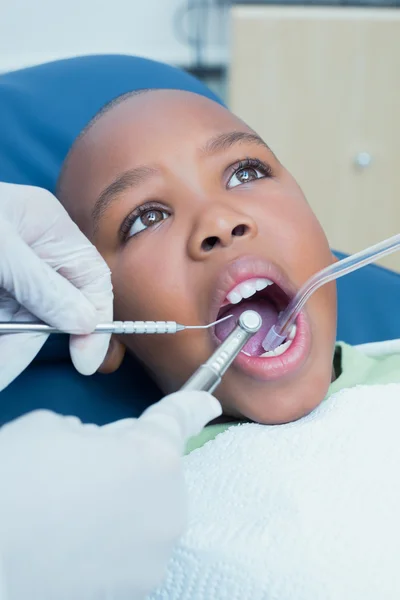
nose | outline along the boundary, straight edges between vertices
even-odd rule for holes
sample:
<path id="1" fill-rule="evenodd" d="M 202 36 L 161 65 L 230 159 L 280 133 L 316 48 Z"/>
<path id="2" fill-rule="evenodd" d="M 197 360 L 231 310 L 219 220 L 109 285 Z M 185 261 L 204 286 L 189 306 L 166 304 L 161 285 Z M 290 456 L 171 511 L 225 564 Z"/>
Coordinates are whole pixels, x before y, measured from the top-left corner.
<path id="1" fill-rule="evenodd" d="M 203 260 L 216 251 L 220 249 L 227 248 L 233 244 L 238 242 L 238 238 L 253 238 L 257 233 L 257 227 L 255 221 L 249 216 L 237 211 L 221 206 L 214 206 L 216 207 L 206 209 L 199 215 L 192 232 L 189 242 L 189 254 L 195 260 Z"/>

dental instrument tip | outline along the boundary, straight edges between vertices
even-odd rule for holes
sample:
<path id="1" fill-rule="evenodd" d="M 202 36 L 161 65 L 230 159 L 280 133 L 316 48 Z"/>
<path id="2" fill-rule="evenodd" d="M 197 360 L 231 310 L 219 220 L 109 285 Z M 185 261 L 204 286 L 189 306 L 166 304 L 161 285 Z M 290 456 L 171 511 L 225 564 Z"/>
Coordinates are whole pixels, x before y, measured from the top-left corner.
<path id="1" fill-rule="evenodd" d="M 238 355 L 249 339 L 259 331 L 262 325 L 262 318 L 256 311 L 249 310 L 243 312 L 240 316 L 235 327 L 228 336 L 218 347 L 211 357 L 194 373 L 181 389 L 194 390 L 203 390 L 212 393 L 219 384 L 223 375 Z"/>
<path id="2" fill-rule="evenodd" d="M 221 318 L 213 322 L 206 325 L 186 326 L 187 325 L 182 326 L 184 330 L 185 329 L 207 329 L 212 327 L 220 323 L 233 317 L 233 315 L 228 315 L 226 316 Z M 245 311 L 248 312 L 253 312 L 251 311 Z"/>
<path id="3" fill-rule="evenodd" d="M 261 316 L 255 311 L 251 310 L 247 310 L 242 313 L 239 318 L 239 323 L 242 328 L 246 331 L 250 333 L 256 333 L 261 328 L 262 322 Z"/>

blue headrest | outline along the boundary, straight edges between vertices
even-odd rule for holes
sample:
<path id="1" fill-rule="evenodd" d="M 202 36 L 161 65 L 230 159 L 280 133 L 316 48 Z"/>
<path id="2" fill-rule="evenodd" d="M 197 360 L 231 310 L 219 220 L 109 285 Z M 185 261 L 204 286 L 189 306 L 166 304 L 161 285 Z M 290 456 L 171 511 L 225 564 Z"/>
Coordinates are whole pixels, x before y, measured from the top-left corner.
<path id="1" fill-rule="evenodd" d="M 338 323 L 337 338 L 354 345 L 400 338 L 400 274 L 376 265 L 369 265 L 357 271 L 342 278 L 337 281 L 338 297 Z M 345 254 L 334 252 L 339 259 L 345 258 Z"/>
<path id="2" fill-rule="evenodd" d="M 54 191 L 60 168 L 75 138 L 102 107 L 116 97 L 130 91 L 142 89 L 176 89 L 194 92 L 220 102 L 218 98 L 205 86 L 187 73 L 168 65 L 137 57 L 113 55 L 88 56 L 58 61 L 5 74 L 0 76 L 0 181 L 36 185 Z"/>

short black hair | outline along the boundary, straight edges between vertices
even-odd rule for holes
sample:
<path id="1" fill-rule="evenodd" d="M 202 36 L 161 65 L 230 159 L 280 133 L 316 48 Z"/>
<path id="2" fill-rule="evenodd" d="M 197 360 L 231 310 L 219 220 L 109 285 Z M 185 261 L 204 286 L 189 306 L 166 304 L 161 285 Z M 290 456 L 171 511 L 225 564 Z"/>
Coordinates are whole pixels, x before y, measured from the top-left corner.
<path id="1" fill-rule="evenodd" d="M 63 181 L 68 166 L 69 160 L 73 152 L 77 145 L 85 136 L 95 124 L 99 120 L 112 109 L 131 97 L 153 91 L 151 88 L 142 88 L 144 89 L 135 90 L 124 93 L 116 97 L 104 105 L 89 122 L 79 134 L 72 144 L 62 165 L 61 170 L 56 185 L 56 197 L 61 201 Z"/>

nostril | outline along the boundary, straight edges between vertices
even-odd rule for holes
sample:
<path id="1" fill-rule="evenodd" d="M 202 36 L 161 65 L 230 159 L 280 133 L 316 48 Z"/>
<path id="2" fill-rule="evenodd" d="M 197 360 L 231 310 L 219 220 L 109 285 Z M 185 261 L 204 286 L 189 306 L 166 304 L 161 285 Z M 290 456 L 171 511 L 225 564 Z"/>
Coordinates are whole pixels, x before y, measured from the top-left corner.
<path id="1" fill-rule="evenodd" d="M 201 249 L 206 252 L 208 252 L 212 250 L 218 243 L 220 239 L 216 236 L 211 236 L 213 237 L 209 237 L 204 240 L 203 241 L 201 245 Z"/>
<path id="2" fill-rule="evenodd" d="M 236 236 L 240 237 L 246 234 L 248 230 L 248 226 L 243 224 L 236 226 L 232 231 L 232 236 Z"/>

